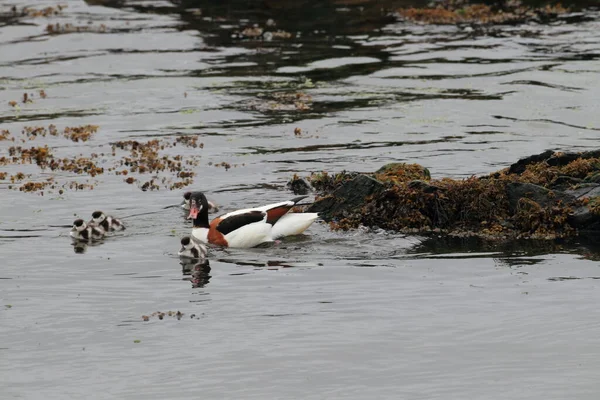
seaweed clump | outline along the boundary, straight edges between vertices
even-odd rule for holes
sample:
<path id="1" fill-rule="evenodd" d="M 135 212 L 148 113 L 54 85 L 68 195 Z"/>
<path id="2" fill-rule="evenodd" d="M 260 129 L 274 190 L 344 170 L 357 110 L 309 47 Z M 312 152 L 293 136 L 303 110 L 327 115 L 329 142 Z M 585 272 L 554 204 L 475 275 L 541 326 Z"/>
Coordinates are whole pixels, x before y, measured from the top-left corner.
<path id="1" fill-rule="evenodd" d="M 549 151 L 520 161 L 509 168 L 484 176 L 458 180 L 449 178 L 431 179 L 429 171 L 417 164 L 390 164 L 373 173 L 314 174 L 307 178 L 319 195 L 309 210 L 320 212 L 323 218 L 328 221 L 333 229 L 353 229 L 360 226 L 375 227 L 407 233 L 441 232 L 456 236 L 475 236 L 497 239 L 526 238 L 549 239 L 573 236 L 582 230 L 600 230 L 600 151 L 580 153 L 557 153 Z"/>
<path id="2" fill-rule="evenodd" d="M 488 25 L 495 24 L 517 24 L 529 21 L 548 22 L 556 19 L 559 15 L 567 13 L 569 10 L 560 4 L 547 4 L 542 7 L 532 7 L 524 4 L 519 0 L 496 1 L 490 5 L 480 2 L 473 2 L 469 0 L 443 0 L 434 5 L 423 8 L 403 8 L 398 10 L 398 14 L 406 20 L 426 24 L 458 24 L 462 23 Z"/>

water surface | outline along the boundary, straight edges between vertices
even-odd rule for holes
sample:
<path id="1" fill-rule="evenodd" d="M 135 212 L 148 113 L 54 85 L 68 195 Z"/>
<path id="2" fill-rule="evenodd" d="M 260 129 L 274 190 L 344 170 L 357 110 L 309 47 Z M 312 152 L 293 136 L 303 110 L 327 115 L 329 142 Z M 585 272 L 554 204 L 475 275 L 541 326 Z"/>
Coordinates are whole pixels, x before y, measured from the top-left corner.
<path id="1" fill-rule="evenodd" d="M 332 233 L 324 222 L 314 225 L 305 235 L 269 248 L 245 250 L 210 250 L 210 274 L 189 274 L 176 257 L 179 239 L 190 227 L 177 205 L 185 189 L 140 190 L 151 174 L 132 174 L 139 180 L 131 185 L 111 170 L 127 152 L 110 153 L 115 141 L 159 139 L 170 144 L 183 135 L 198 135 L 203 148 L 178 145 L 160 153 L 195 161 L 193 189 L 202 189 L 226 211 L 291 197 L 285 185 L 293 174 L 348 170 L 371 171 L 388 162 L 417 162 L 429 168 L 433 176 L 467 177 L 504 168 L 521 157 L 548 149 L 581 150 L 596 148 L 600 125 L 597 95 L 600 91 L 600 21 L 595 11 L 584 22 L 498 27 L 484 34 L 457 26 L 415 26 L 369 8 L 343 7 L 319 9 L 320 18 L 300 18 L 287 9 L 245 10 L 200 3 L 202 11 L 168 2 L 66 2 L 69 7 L 52 17 L 11 16 L 11 3 L 3 4 L 0 31 L 0 129 L 8 129 L 19 141 L 24 126 L 100 126 L 90 141 L 75 143 L 61 137 L 36 138 L 19 146 L 50 146 L 57 157 L 96 154 L 106 173 L 92 177 L 40 169 L 34 165 L 1 165 L 1 172 L 31 174 L 30 181 L 52 177 L 61 185 L 74 181 L 96 185 L 93 189 L 23 193 L 7 180 L 0 182 L 3 203 L 0 207 L 0 386 L 4 398 L 51 399 L 79 398 L 110 399 L 272 398 L 543 399 L 597 399 L 600 352 L 597 305 L 599 298 L 598 239 L 588 236 L 566 243 L 535 242 L 494 244 L 363 231 Z M 98 208 L 123 218 L 129 229 L 78 255 L 68 239 L 68 227 L 76 216 L 87 217 Z M 266 41 L 239 36 L 246 26 L 266 26 L 268 18 L 293 37 Z M 47 24 L 80 26 L 80 32 L 47 34 Z M 183 313 L 181 319 L 151 315 L 157 311 Z M 23 92 L 34 94 L 33 103 L 22 104 Z M 1 141 L 1 157 L 15 144 Z M 173 173 L 161 172 L 157 177 L 177 181 Z"/>

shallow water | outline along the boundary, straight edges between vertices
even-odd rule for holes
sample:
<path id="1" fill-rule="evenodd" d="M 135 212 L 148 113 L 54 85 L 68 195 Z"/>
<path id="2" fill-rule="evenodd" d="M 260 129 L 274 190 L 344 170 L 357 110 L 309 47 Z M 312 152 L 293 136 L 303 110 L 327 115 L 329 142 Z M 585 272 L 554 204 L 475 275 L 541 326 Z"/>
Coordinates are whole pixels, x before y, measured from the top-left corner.
<path id="1" fill-rule="evenodd" d="M 292 197 L 284 185 L 294 173 L 351 170 L 371 171 L 392 160 L 425 164 L 434 176 L 464 177 L 504 168 L 520 157 L 550 149 L 577 150 L 596 148 L 600 122 L 597 94 L 600 90 L 600 20 L 594 11 L 584 23 L 498 27 L 485 36 L 455 27 L 415 26 L 367 9 L 345 8 L 319 10 L 321 18 L 294 17 L 294 11 L 271 9 L 270 14 L 202 5 L 202 13 L 166 2 L 69 2 L 60 15 L 49 17 L 11 17 L 9 3 L 0 8 L 0 124 L 20 140 L 22 127 L 100 125 L 91 141 L 75 143 L 61 137 L 44 137 L 18 144 L 26 147 L 49 145 L 57 157 L 97 153 L 106 172 L 93 178 L 26 165 L 1 166 L 0 172 L 32 174 L 29 181 L 54 177 L 59 186 L 72 181 L 95 183 L 95 190 L 45 190 L 45 194 L 19 192 L 9 180 L 1 181 L 0 232 L 0 387 L 2 398 L 53 399 L 78 398 L 284 398 L 535 399 L 597 399 L 600 364 L 596 305 L 600 297 L 599 240 L 589 236 L 566 243 L 528 242 L 501 245 L 365 231 L 334 233 L 324 223 L 313 225 L 305 235 L 268 248 L 245 250 L 211 250 L 209 275 L 188 274 L 176 256 L 179 238 L 191 228 L 177 205 L 185 189 L 142 191 L 139 187 L 152 176 L 139 173 L 131 186 L 110 170 L 127 151 L 111 156 L 111 142 L 159 138 L 169 144 L 182 135 L 197 135 L 204 148 L 168 147 L 162 153 L 196 161 L 193 189 L 202 189 L 226 211 Z M 98 208 L 122 217 L 128 229 L 76 255 L 67 234 L 74 216 L 87 217 Z M 295 37 L 268 42 L 231 37 L 249 23 L 264 23 L 268 17 Z M 96 31 L 47 35 L 45 26 L 56 23 L 90 27 Z M 181 319 L 151 315 L 155 312 L 181 311 Z M 34 94 L 33 104 L 21 103 L 24 91 Z M 0 141 L 1 157 L 13 143 Z M 157 175 L 175 181 L 172 172 Z"/>

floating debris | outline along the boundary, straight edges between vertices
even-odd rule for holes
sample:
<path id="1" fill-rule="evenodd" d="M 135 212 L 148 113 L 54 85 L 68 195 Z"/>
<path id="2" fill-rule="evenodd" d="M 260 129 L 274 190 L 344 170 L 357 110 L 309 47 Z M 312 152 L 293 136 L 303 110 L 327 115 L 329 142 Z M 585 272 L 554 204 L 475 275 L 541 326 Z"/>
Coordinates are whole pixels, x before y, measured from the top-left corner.
<path id="1" fill-rule="evenodd" d="M 64 34 L 85 32 L 102 33 L 107 33 L 107 26 L 104 24 L 100 24 L 99 26 L 91 25 L 86 25 L 78 26 L 68 23 L 64 24 L 56 23 L 54 24 L 48 24 L 46 27 L 46 32 L 49 34 Z"/>
<path id="2" fill-rule="evenodd" d="M 64 136 L 71 140 L 75 142 L 79 142 L 79 140 L 84 142 L 88 140 L 92 135 L 96 133 L 99 127 L 96 125 L 85 125 L 77 127 L 66 127 L 64 131 Z"/>
<path id="3" fill-rule="evenodd" d="M 179 311 L 169 311 L 165 312 L 157 311 L 149 315 L 142 315 L 142 320 L 146 322 L 147 322 L 152 318 L 158 318 L 156 319 L 162 320 L 166 317 L 170 317 L 179 319 L 180 321 L 184 314 Z"/>
<path id="4" fill-rule="evenodd" d="M 273 19 L 268 19 L 265 23 L 265 27 L 263 27 L 259 24 L 255 24 L 246 27 L 240 31 L 236 30 L 230 35 L 234 39 L 264 41 L 269 42 L 275 39 L 289 39 L 293 37 L 292 33 L 279 29 L 274 31 L 276 24 Z"/>
<path id="5" fill-rule="evenodd" d="M 413 22 L 428 24 L 479 24 L 483 25 L 498 24 L 517 24 L 533 20 L 547 22 L 555 19 L 560 15 L 570 11 L 559 4 L 540 7 L 533 7 L 525 5 L 519 0 L 500 1 L 490 5 L 472 2 L 471 0 L 443 0 L 432 6 L 421 8 L 403 8 L 398 10 L 398 14 L 404 19 Z"/>
<path id="6" fill-rule="evenodd" d="M 20 13 L 21 16 L 36 17 L 49 17 L 59 15 L 61 14 L 63 9 L 67 8 L 67 5 L 58 5 L 56 6 L 49 6 L 42 9 L 36 9 L 32 7 L 27 7 L 29 6 L 24 7 Z M 18 15 L 19 13 L 17 10 L 16 5 L 13 9 L 13 13 Z"/>
<path id="7" fill-rule="evenodd" d="M 221 167 L 225 168 L 226 171 L 230 169 L 232 167 L 231 164 L 223 161 L 224 162 L 217 163 L 213 165 L 216 167 Z"/>
<path id="8" fill-rule="evenodd" d="M 44 181 L 42 182 L 28 182 L 19 187 L 19 191 L 27 192 L 31 192 L 40 191 L 52 184 L 52 182 Z"/>
<path id="9" fill-rule="evenodd" d="M 201 143 L 198 143 L 199 135 L 188 135 L 184 136 L 178 136 L 172 146 L 176 146 L 178 142 L 186 146 L 194 148 L 203 148 L 205 144 Z"/>
<path id="10" fill-rule="evenodd" d="M 8 154 L 0 156 L 0 165 L 36 164 L 41 170 L 63 171 L 93 178 L 108 171 L 118 176 L 128 176 L 123 181 L 128 184 L 138 183 L 138 187 L 143 191 L 162 189 L 177 190 L 192 184 L 196 174 L 192 169 L 199 165 L 200 156 L 196 154 L 185 157 L 180 154 L 173 155 L 161 154 L 164 150 L 180 145 L 194 149 L 203 149 L 205 144 L 199 141 L 200 135 L 184 135 L 169 139 L 152 139 L 145 141 L 128 140 L 111 143 L 112 156 L 118 158 L 106 167 L 105 153 L 82 154 L 65 157 L 54 154 L 53 148 L 48 145 L 38 146 L 15 145 L 5 148 Z M 18 139 L 23 144 L 46 137 L 63 137 L 76 143 L 90 141 L 99 130 L 98 125 L 84 125 L 64 128 L 61 132 L 55 125 L 51 124 L 47 127 L 41 126 L 26 126 L 22 128 L 20 137 L 15 137 L 7 130 L 0 131 L 0 140 L 10 140 L 14 142 Z M 26 182 L 21 186 L 11 186 L 8 188 L 27 192 L 40 191 L 48 184 L 39 184 L 38 179 L 30 174 L 27 178 L 32 177 L 32 182 Z M 95 188 L 95 182 L 79 182 L 73 181 L 62 184 L 61 190 L 68 189 L 79 190 Z M 152 179 L 145 181 L 141 180 L 131 174 L 153 174 Z M 21 182 L 25 175 L 16 174 L 12 178 L 12 183 Z M 231 168 L 231 164 L 223 163 L 224 168 Z M 160 176 L 159 173 L 169 173 L 169 176 Z M 50 189 L 55 189 L 57 184 L 52 184 Z M 117 155 L 121 150 L 128 153 Z"/>

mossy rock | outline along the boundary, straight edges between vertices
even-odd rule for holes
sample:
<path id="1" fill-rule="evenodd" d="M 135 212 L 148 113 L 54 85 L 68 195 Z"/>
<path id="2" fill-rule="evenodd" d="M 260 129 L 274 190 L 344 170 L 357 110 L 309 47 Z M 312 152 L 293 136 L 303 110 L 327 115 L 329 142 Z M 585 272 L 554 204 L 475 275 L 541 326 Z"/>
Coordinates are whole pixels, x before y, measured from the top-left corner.
<path id="1" fill-rule="evenodd" d="M 562 192 L 550 190 L 540 186 L 528 183 L 522 183 L 516 182 L 507 184 L 507 195 L 511 211 L 514 212 L 518 209 L 522 198 L 529 199 L 529 203 L 534 202 L 540 207 L 546 207 L 556 205 L 560 203 L 567 204 L 577 199 L 572 195 Z"/>
<path id="2" fill-rule="evenodd" d="M 520 160 L 510 167 L 485 176 L 462 179 L 432 179 L 427 168 L 417 164 L 394 163 L 386 165 L 371 174 L 345 172 L 333 175 L 320 172 L 312 182 L 320 197 L 308 210 L 320 212 L 324 220 L 331 221 L 333 229 L 351 229 L 361 225 L 408 233 L 442 232 L 452 235 L 505 239 L 530 238 L 550 239 L 577 235 L 580 230 L 600 231 L 600 184 L 594 182 L 600 179 L 600 150 L 580 153 L 563 153 L 549 150 Z"/>
<path id="3" fill-rule="evenodd" d="M 583 182 L 590 183 L 596 183 L 600 184 L 600 171 L 598 172 L 596 172 L 588 174 L 583 180 Z"/>
<path id="4" fill-rule="evenodd" d="M 374 173 L 374 178 L 382 182 L 389 182 L 395 184 L 417 180 L 430 180 L 431 176 L 428 169 L 418 164 L 394 163 L 388 163 Z"/>

